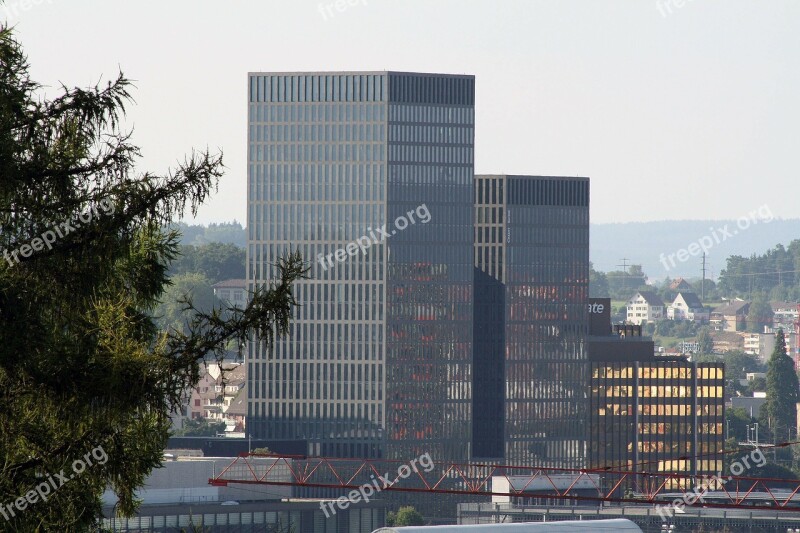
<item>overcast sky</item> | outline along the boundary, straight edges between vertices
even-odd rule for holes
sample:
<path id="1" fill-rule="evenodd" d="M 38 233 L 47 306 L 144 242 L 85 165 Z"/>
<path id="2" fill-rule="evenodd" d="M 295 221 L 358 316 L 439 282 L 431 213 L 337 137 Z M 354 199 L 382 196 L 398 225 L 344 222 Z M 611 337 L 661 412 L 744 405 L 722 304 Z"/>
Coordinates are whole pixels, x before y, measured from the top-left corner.
<path id="1" fill-rule="evenodd" d="M 197 222 L 246 221 L 246 77 L 248 71 L 337 70 L 390 70 L 473 74 L 477 77 L 476 172 L 582 176 L 592 177 L 592 222 L 616 222 L 740 217 L 766 203 L 777 217 L 798 218 L 800 124 L 800 0 L 756 0 L 360 0 L 338 12 L 332 0 L 245 1 L 169 0 L 8 0 L 0 15 L 14 23 L 31 62 L 33 77 L 45 85 L 86 85 L 114 77 L 119 69 L 136 81 L 135 104 L 127 115 L 144 154 L 139 170 L 164 171 L 194 147 L 223 149 L 227 171 L 217 195 L 201 209 Z"/>

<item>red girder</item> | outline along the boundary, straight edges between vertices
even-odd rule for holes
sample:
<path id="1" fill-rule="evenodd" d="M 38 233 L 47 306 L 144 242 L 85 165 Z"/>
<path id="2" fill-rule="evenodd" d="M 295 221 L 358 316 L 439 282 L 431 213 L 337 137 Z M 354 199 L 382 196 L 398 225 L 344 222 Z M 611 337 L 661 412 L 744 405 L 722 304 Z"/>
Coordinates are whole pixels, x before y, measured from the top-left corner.
<path id="1" fill-rule="evenodd" d="M 764 503 L 770 505 L 769 509 L 800 512 L 800 480 L 731 476 L 722 478 L 717 486 L 707 488 L 714 493 L 702 501 L 697 500 L 697 487 L 708 487 L 709 478 L 670 473 L 640 473 L 620 470 L 541 468 L 475 463 L 458 463 L 436 464 L 428 473 L 418 464 L 415 470 L 410 468 L 411 463 L 381 459 L 354 459 L 254 454 L 242 453 L 215 477 L 208 480 L 211 485 L 245 484 L 337 488 L 348 491 L 386 478 L 380 490 L 391 491 L 494 496 L 514 496 L 596 502 L 665 504 L 678 498 L 690 506 L 765 510 Z M 494 475 L 508 480 L 509 492 L 491 491 L 488 483 Z M 588 481 L 597 492 L 597 496 L 576 495 L 572 492 L 580 481 Z M 561 489 L 553 476 L 566 474 L 574 476 L 567 488 Z M 546 480 L 546 493 L 529 490 L 530 485 L 538 481 L 540 486 Z M 618 497 L 624 487 L 633 488 L 638 497 Z M 745 500 L 755 492 L 761 493 L 761 505 Z M 406 478 L 402 476 L 397 468 L 408 468 Z M 776 482 L 783 486 L 780 493 L 774 491 Z M 520 487 L 520 475 L 528 479 Z M 516 488 L 510 478 L 518 480 Z"/>

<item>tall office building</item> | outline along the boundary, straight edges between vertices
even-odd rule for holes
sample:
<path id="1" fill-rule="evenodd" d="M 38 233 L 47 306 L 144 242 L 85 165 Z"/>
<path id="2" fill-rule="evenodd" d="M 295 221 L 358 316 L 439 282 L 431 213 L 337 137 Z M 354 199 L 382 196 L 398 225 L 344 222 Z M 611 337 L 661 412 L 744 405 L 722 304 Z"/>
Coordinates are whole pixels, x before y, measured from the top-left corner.
<path id="1" fill-rule="evenodd" d="M 587 370 L 585 340 L 588 329 L 589 225 L 589 179 L 582 178 L 498 175 L 479 175 L 475 181 L 475 256 L 474 371 L 473 375 L 474 413 L 472 425 L 474 457 L 502 458 L 506 464 L 559 467 L 583 467 L 585 458 Z"/>
<path id="2" fill-rule="evenodd" d="M 474 80 L 472 76 L 378 72 L 310 73 L 253 73 L 249 74 L 248 265 L 247 278 L 251 288 L 275 277 L 274 262 L 290 249 L 298 249 L 311 264 L 311 279 L 296 284 L 298 304 L 289 337 L 277 341 L 273 351 L 256 342 L 248 349 L 248 433 L 255 438 L 308 439 L 310 454 L 349 457 L 387 456 L 405 460 L 427 452 L 437 461 L 468 459 L 471 411 Z"/>

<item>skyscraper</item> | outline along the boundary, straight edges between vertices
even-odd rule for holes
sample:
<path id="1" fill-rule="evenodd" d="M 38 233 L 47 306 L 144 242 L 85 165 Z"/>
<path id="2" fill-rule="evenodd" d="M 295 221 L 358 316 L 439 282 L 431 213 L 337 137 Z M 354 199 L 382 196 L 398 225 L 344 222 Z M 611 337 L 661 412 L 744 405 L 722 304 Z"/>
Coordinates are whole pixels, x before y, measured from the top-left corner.
<path id="1" fill-rule="evenodd" d="M 587 372 L 585 340 L 588 328 L 589 226 L 589 178 L 495 175 L 479 175 L 475 181 L 475 300 L 473 393 L 475 413 L 472 420 L 473 448 L 475 457 L 501 458 L 508 464 L 559 467 L 583 467 L 585 457 Z"/>
<path id="2" fill-rule="evenodd" d="M 311 265 L 311 279 L 296 284 L 298 306 L 289 337 L 278 340 L 272 352 L 258 342 L 250 345 L 248 365 L 248 432 L 255 438 L 301 438 L 309 440 L 309 453 L 350 457 L 387 456 L 406 459 L 427 451 L 435 459 L 468 459 L 471 415 L 474 78 L 470 76 L 384 72 L 347 72 L 339 73 L 250 73 L 248 82 L 248 282 L 251 288 L 275 277 L 274 262 L 290 249 L 299 249 Z"/>

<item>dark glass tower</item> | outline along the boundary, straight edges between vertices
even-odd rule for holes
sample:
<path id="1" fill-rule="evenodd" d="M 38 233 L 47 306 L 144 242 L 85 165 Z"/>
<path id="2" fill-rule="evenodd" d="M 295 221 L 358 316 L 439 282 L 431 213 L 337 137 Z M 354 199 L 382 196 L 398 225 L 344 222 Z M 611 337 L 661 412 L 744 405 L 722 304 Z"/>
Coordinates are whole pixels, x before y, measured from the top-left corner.
<path id="1" fill-rule="evenodd" d="M 474 456 L 488 458 L 501 458 L 508 464 L 559 467 L 583 467 L 585 459 L 587 371 L 585 340 L 588 330 L 589 210 L 589 179 L 583 178 L 495 175 L 479 175 L 475 181 L 475 297 L 473 394 L 475 415 L 472 420 Z"/>
<path id="2" fill-rule="evenodd" d="M 272 264 L 286 251 L 297 247 L 312 264 L 311 279 L 297 284 L 298 307 L 290 336 L 277 342 L 272 352 L 255 342 L 248 351 L 248 430 L 254 438 L 308 438 L 310 454 L 350 457 L 388 456 L 404 460 L 428 452 L 435 460 L 466 459 L 469 455 L 471 390 L 474 77 L 386 72 L 347 73 L 253 73 L 249 74 L 248 281 L 251 287 L 268 282 L 275 274 Z"/>

